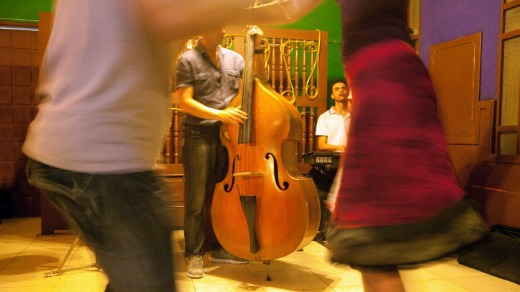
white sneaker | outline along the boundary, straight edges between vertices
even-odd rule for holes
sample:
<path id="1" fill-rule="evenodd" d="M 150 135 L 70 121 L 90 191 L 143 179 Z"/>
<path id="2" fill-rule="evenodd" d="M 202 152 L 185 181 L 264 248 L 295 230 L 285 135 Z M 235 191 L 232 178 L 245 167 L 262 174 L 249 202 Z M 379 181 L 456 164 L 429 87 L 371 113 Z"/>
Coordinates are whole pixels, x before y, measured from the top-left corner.
<path id="1" fill-rule="evenodd" d="M 186 275 L 191 278 L 200 278 L 204 277 L 203 261 L 203 257 L 200 255 L 194 255 L 189 257 Z"/>
<path id="2" fill-rule="evenodd" d="M 233 255 L 224 249 L 220 248 L 211 252 L 208 258 L 210 262 L 217 263 L 238 264 L 246 264 L 249 262 L 248 261 L 242 258 Z"/>

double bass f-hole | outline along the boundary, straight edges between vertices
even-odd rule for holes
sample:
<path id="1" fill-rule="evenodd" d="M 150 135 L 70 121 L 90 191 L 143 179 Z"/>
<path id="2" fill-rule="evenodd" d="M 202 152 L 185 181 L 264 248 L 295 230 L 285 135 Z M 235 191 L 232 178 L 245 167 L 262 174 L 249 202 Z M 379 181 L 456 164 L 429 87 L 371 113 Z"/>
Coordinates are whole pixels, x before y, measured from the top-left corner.
<path id="1" fill-rule="evenodd" d="M 274 163 L 273 169 L 274 173 L 273 174 L 278 189 L 283 190 L 287 190 L 289 187 L 289 183 L 286 181 L 283 182 L 283 187 L 280 186 L 278 171 L 278 163 L 276 158 L 273 154 L 269 153 L 268 152 L 265 156 L 266 159 L 272 158 L 273 160 L 273 165 Z"/>
<path id="2" fill-rule="evenodd" d="M 235 173 L 236 166 L 236 162 L 240 159 L 239 155 L 236 155 L 233 160 L 232 167 L 232 178 L 231 185 L 227 184 L 224 185 L 224 190 L 228 193 L 232 191 L 235 184 L 235 177 L 242 176 L 250 177 L 257 176 L 262 176 L 263 174 L 259 172 L 249 172 Z M 273 176 L 276 183 L 278 189 L 283 191 L 289 189 L 289 182 L 284 181 L 281 187 L 278 172 L 278 163 L 276 157 L 271 153 L 266 153 L 264 158 L 268 161 L 271 157 L 273 161 Z"/>

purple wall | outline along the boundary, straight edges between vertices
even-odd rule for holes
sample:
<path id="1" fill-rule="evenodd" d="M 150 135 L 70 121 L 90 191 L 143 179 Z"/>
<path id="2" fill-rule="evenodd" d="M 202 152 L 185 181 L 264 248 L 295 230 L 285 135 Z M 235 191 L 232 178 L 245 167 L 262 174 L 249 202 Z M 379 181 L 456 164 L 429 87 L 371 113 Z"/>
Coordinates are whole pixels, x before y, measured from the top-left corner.
<path id="1" fill-rule="evenodd" d="M 482 32 L 482 48 L 480 92 L 480 100 L 485 100 L 496 99 L 497 79 L 497 65 L 500 23 L 501 0 L 427 0 L 421 2 L 420 57 L 428 67 L 430 54 L 429 50 L 430 46 L 480 32 Z"/>

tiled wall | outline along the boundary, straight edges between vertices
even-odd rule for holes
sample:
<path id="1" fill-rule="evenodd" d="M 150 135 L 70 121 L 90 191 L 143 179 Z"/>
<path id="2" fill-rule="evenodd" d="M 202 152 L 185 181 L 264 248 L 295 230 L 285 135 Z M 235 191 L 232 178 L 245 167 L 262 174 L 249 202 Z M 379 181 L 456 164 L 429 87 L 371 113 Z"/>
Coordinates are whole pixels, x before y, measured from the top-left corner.
<path id="1" fill-rule="evenodd" d="M 0 188 L 3 189 L 0 200 L 1 211 L 5 214 L 0 214 L 1 217 L 11 216 L 15 217 L 26 216 L 38 216 L 40 212 L 40 194 L 28 184 L 24 171 L 26 159 L 21 150 L 28 126 L 35 114 L 35 106 L 34 89 L 38 80 L 39 55 L 38 48 L 38 32 L 33 30 L 24 30 L 31 27 L 3 25 L 0 31 Z"/>

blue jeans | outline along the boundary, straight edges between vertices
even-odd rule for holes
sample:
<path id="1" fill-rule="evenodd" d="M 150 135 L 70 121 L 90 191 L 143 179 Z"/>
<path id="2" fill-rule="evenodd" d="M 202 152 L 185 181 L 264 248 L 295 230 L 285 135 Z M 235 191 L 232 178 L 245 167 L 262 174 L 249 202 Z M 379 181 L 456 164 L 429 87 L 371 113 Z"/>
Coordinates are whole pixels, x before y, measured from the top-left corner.
<path id="1" fill-rule="evenodd" d="M 202 247 L 205 239 L 204 212 L 204 204 L 207 194 L 211 195 L 215 184 L 223 179 L 227 170 L 228 161 L 226 148 L 221 143 L 219 137 L 219 126 L 203 126 L 185 125 L 184 130 L 183 162 L 185 177 L 185 197 L 184 201 L 185 207 L 184 224 L 185 246 L 185 256 L 198 255 L 202 254 Z"/>
<path id="2" fill-rule="evenodd" d="M 27 165 L 27 175 L 30 183 L 41 190 L 42 194 L 56 207 L 63 217 L 82 239 L 96 254 L 97 262 L 101 265 L 109 279 L 108 291 L 175 291 L 173 272 L 173 261 L 171 237 L 172 221 L 161 179 L 151 172 L 144 172 L 121 174 L 94 174 L 74 172 L 56 168 L 29 159 Z"/>

